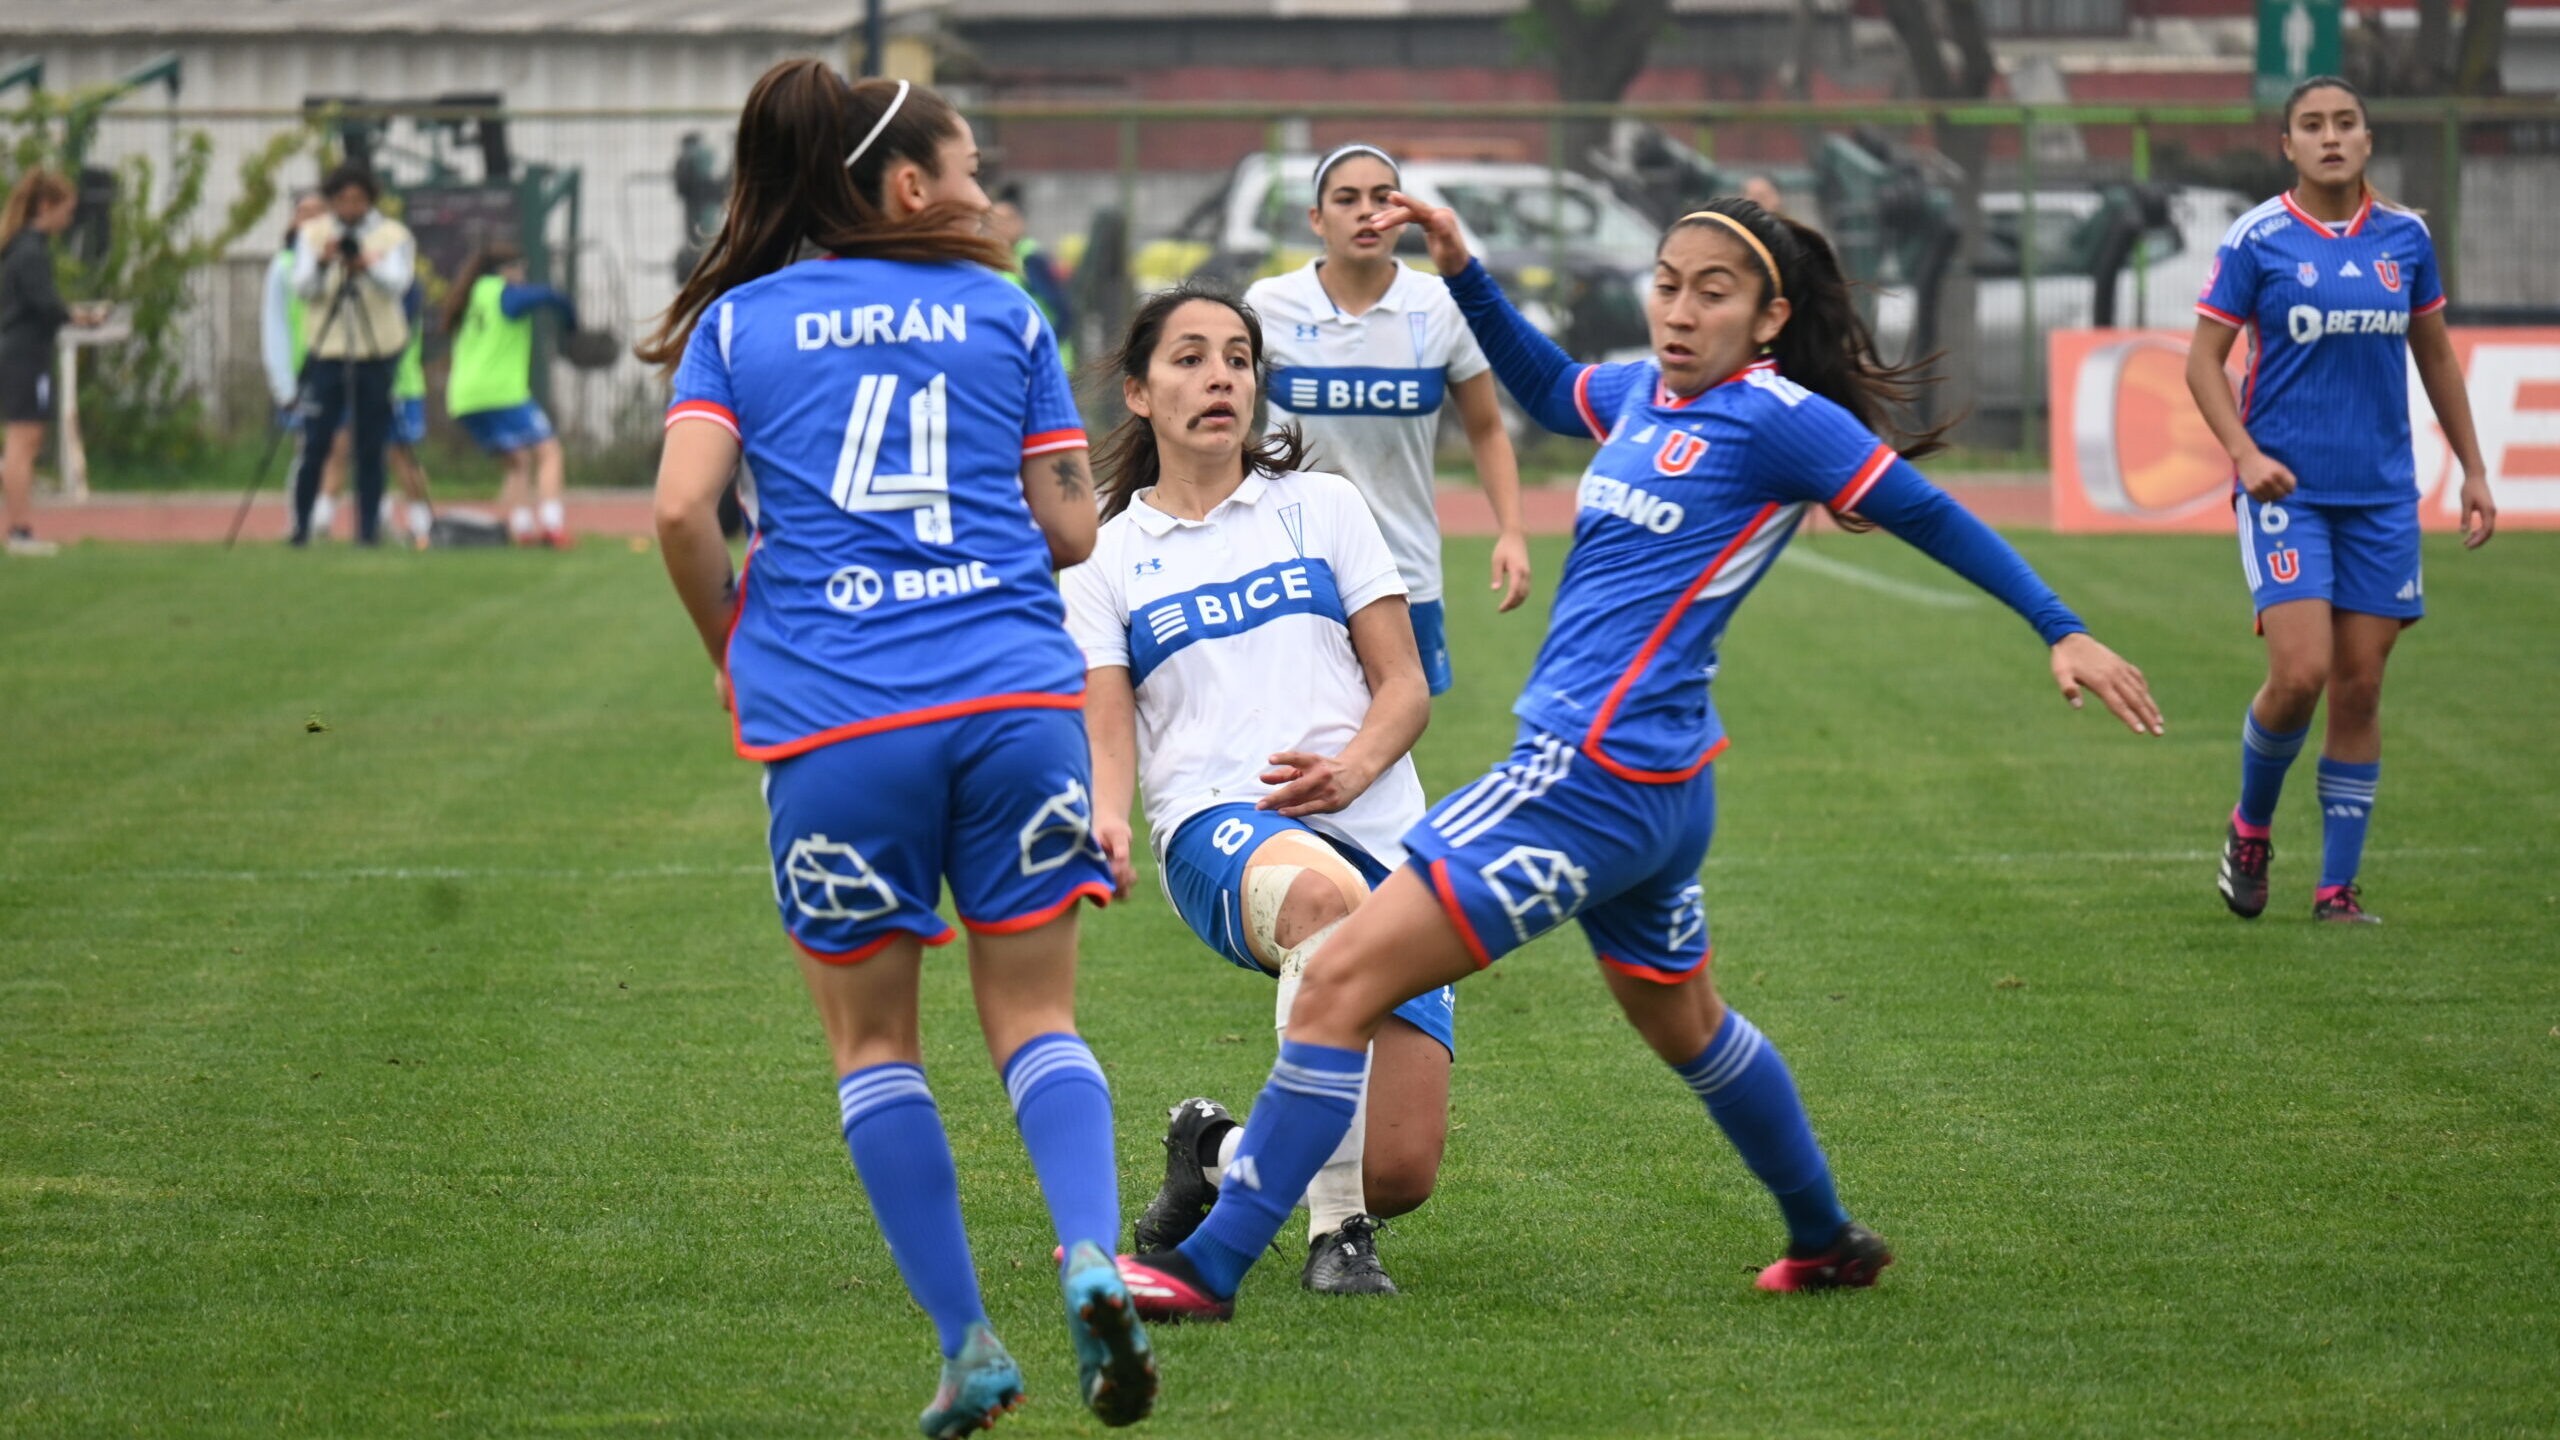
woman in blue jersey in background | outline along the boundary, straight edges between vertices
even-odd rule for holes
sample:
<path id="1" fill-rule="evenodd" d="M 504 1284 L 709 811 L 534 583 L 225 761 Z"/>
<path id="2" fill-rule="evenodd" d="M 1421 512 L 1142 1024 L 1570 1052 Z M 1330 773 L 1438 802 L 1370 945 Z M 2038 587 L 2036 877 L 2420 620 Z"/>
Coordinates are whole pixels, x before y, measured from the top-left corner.
<path id="1" fill-rule="evenodd" d="M 989 1328 L 961 1218 L 951 1149 L 920 1065 L 917 998 L 923 948 L 956 938 L 935 911 L 946 877 L 964 925 L 979 1016 L 1055 1224 L 1068 1320 L 1086 1403 L 1109 1425 L 1144 1418 L 1157 1386 L 1147 1341 L 1109 1257 L 1119 1225 L 1110 1100 L 1103 1072 L 1073 1026 L 1078 900 L 1108 900 L 1112 874 L 1093 839 L 1080 652 L 1068 636 L 1052 570 L 1088 555 L 1098 526 L 1081 428 L 1051 334 L 1031 300 L 994 270 L 1009 258 L 980 231 L 986 207 L 971 128 L 939 95 L 903 81 L 847 82 L 820 61 L 788 61 L 759 80 L 740 119 L 725 222 L 641 357 L 677 367 L 656 505 L 669 574 L 710 655 L 740 755 L 765 763 L 775 897 L 833 1050 L 844 1137 L 883 1234 L 912 1295 L 934 1322 L 946 1364 L 920 1428 L 931 1437 L 982 1429 L 1022 1398 L 1020 1371 Z M 755 537 L 734 584 L 715 508 L 736 471 Z"/>
<path id="2" fill-rule="evenodd" d="M 1144 1313 L 1199 1318 L 1231 1316 L 1234 1292 L 1307 1178 L 1334 1149 L 1351 1116 L 1366 1043 L 1392 1008 L 1577 918 L 1627 1019 L 1697 1095 L 1783 1212 L 1790 1244 L 1756 1283 L 1780 1291 L 1868 1285 L 1892 1258 L 1882 1239 L 1850 1220 L 1778 1051 L 1715 994 L 1699 874 L 1714 824 L 1712 761 L 1725 742 L 1708 690 L 1722 629 L 1805 515 L 1818 505 L 1884 525 L 2011 606 L 2035 626 L 2065 697 L 2094 693 L 2137 734 L 2163 729 L 2140 672 L 2097 642 L 2007 544 L 1922 478 L 1904 456 L 1932 449 L 1935 435 L 1916 436 L 1900 454 L 1875 434 L 1910 393 L 1908 373 L 1881 366 L 1830 247 L 1818 233 L 1740 200 L 1718 200 L 1676 222 L 1660 241 L 1648 304 L 1653 360 L 1579 366 L 1524 321 L 1467 251 L 1451 213 L 1401 196 L 1373 224 L 1417 223 L 1494 368 L 1524 410 L 1550 428 L 1603 442 L 1582 482 L 1575 537 L 1544 644 L 1515 711 L 1522 723 L 1512 757 L 1437 805 L 1404 839 L 1410 857 L 1308 965 L 1272 1079 L 1251 1112 L 1236 1164 L 1259 1176 L 1259 1189 L 1229 1183 L 1209 1217 L 1181 1247 L 1122 1261 Z"/>
<path id="3" fill-rule="evenodd" d="M 2316 76 L 2295 87 L 2284 109 L 2283 150 L 2298 172 L 2297 186 L 2242 216 L 2225 235 L 2199 309 L 2185 377 L 2201 412 L 2235 464 L 2234 508 L 2245 572 L 2268 653 L 2268 674 L 2244 717 L 2240 796 L 2229 819 L 2217 884 L 2230 910 L 2254 919 L 2268 904 L 2272 820 L 2284 780 L 2324 692 L 2330 709 L 2317 778 L 2325 848 L 2313 919 L 2368 924 L 2356 881 L 2380 772 L 2379 698 L 2386 662 L 2400 631 L 2423 615 L 2418 498 L 2406 378 L 2412 359 L 2463 477 L 2459 496 L 2467 548 L 2477 548 L 2494 533 L 2495 512 L 2460 370 L 2443 315 L 2446 298 L 2427 226 L 2415 213 L 2380 201 L 2364 178 L 2374 143 L 2360 95 L 2342 79 Z M 2222 368 L 2242 329 L 2253 335 L 2245 397 L 2236 400 Z"/>

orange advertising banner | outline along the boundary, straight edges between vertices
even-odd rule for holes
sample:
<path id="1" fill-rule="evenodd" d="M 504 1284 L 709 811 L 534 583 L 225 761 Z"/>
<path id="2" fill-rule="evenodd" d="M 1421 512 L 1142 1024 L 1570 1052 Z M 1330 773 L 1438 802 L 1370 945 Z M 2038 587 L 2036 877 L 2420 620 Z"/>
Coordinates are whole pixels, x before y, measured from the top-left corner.
<path id="1" fill-rule="evenodd" d="M 2066 330 L 2048 335 L 2053 511 L 2055 529 L 2067 532 L 2230 532 L 2232 466 L 2192 403 L 2184 381 L 2188 333 L 2152 330 Z M 2456 328 L 2451 333 L 2464 373 L 2502 528 L 2560 528 L 2560 329 Z M 2421 523 L 2430 530 L 2458 529 L 2460 473 L 2412 366 L 2409 387 Z M 2233 349 L 2231 371 L 2236 387 L 2247 343 Z"/>

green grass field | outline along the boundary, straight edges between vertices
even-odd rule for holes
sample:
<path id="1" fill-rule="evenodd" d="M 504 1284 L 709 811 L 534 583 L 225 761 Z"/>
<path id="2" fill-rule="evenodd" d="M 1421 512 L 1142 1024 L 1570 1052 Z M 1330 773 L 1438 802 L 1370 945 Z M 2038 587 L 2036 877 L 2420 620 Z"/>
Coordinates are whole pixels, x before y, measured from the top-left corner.
<path id="1" fill-rule="evenodd" d="M 2431 609 L 2398 658 L 2367 897 L 2389 924 L 2362 933 L 2307 922 L 2317 845 L 2305 764 L 2279 825 L 2278 906 L 2255 926 L 2223 914 L 2210 875 L 2257 657 L 2227 541 L 2026 537 L 2029 556 L 2156 683 L 2173 734 L 2148 742 L 2056 700 L 2026 629 L 1888 538 L 1820 536 L 1774 573 L 1730 635 L 1719 699 L 1733 733 L 1707 885 L 1723 990 L 1787 1051 L 1854 1208 L 1903 1258 L 1871 1293 L 1769 1298 L 1747 1284 L 1780 1240 L 1774 1212 L 1688 1095 L 1617 1017 L 1569 930 L 1462 987 L 1453 1138 L 1440 1196 L 1388 1236 L 1399 1300 L 1326 1301 L 1295 1288 L 1296 1253 L 1256 1274 L 1237 1325 L 1162 1333 L 1162 1435 L 2517 1436 L 2560 1433 L 2560 659 L 2560 536 L 2512 535 L 2471 556 L 2429 542 Z M 841 1149 L 823 1045 L 772 914 L 754 769 L 728 756 L 706 669 L 651 556 L 596 542 L 567 557 L 87 548 L 0 571 L 0 1433 L 11 1435 L 907 1435 L 934 1376 L 930 1330 L 902 1293 Z M 1133 902 L 1087 921 L 1083 1025 L 1115 1078 L 1129 1211 L 1154 1189 L 1163 1107 L 1192 1092 L 1248 1102 L 1271 1059 L 1268 992 L 1191 941 L 1150 883 Z M 1002 1433 L 1083 1435 L 1037 1195 L 976 1035 L 958 962 L 929 967 L 927 1037 L 996 1324 L 1025 1362 L 1033 1401 Z M 1541 621 L 1451 595 L 1460 681 L 1421 747 L 1425 786 L 1440 795 L 1498 756 Z M 1482 547 L 1458 546 L 1452 576 L 1481 574 Z"/>

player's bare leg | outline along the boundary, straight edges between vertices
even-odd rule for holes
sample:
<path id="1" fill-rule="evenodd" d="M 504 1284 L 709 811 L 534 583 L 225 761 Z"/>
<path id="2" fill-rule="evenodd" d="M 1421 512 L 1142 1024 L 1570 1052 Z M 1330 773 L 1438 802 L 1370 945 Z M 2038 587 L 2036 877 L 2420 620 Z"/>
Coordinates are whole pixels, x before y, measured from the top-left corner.
<path id="1" fill-rule="evenodd" d="M 563 446 L 555 435 L 531 448 L 530 466 L 537 505 L 537 519 L 542 543 L 556 549 L 566 549 L 573 543 L 565 522 L 565 466 Z"/>
<path id="2" fill-rule="evenodd" d="M 2353 924 L 2379 923 L 2361 904 L 2357 876 L 2379 779 L 2381 693 L 2389 656 L 2405 624 L 2398 618 L 2341 610 L 2334 612 L 2332 662 L 2326 690 L 2328 706 L 2325 740 L 2318 768 L 2324 830 L 2323 871 L 2313 910 L 2314 920 Z"/>
<path id="3" fill-rule="evenodd" d="M 2229 908 L 2243 918 L 2257 918 L 2268 904 L 2274 799 L 2322 697 L 2329 687 L 2334 649 L 2332 609 L 2326 600 L 2304 599 L 2269 606 L 2258 616 L 2268 655 L 2268 676 L 2252 701 L 2244 727 L 2242 800 L 2228 819 L 2216 886 Z"/>
<path id="4" fill-rule="evenodd" d="M 1081 1399 L 1106 1425 L 1129 1425 L 1150 1414 L 1158 1386 L 1151 1347 L 1111 1253 L 1117 1227 L 1117 1180 L 1111 1144 L 1110 1100 L 1098 1066 L 1076 1033 L 1073 1007 L 1079 914 L 1073 907 L 1045 924 L 1015 933 L 973 932 L 968 943 L 973 994 L 990 1057 L 1005 1080 L 1023 1137 L 1057 1226 L 1062 1286 L 1070 1338 L 1079 1362 Z"/>
<path id="5" fill-rule="evenodd" d="M 520 448 L 499 455 L 501 467 L 500 507 L 506 513 L 510 542 L 519 546 L 530 546 L 540 543 L 540 535 L 531 501 L 532 467 L 530 449 Z"/>
<path id="6" fill-rule="evenodd" d="M 1787 1291 L 1869 1286 L 1894 1258 L 1881 1238 L 1847 1218 L 1834 1197 L 1827 1164 L 1814 1140 L 1792 1081 L 1777 1053 L 1744 1018 L 1726 1009 L 1704 962 L 1674 984 L 1601 967 L 1613 996 L 1645 1042 L 1689 1084 L 1788 1217 L 1792 1239 L 1785 1257 L 1763 1269 L 1756 1283 L 1762 1290 Z"/>

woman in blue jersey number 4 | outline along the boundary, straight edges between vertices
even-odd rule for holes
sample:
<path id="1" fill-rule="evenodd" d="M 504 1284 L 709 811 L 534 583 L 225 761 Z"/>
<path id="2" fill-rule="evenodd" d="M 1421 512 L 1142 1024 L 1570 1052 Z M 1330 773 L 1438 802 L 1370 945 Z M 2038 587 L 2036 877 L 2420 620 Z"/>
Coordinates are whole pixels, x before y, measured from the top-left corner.
<path id="1" fill-rule="evenodd" d="M 2380 202 L 2364 177 L 2374 144 L 2360 95 L 2337 77 L 2314 77 L 2296 87 L 2285 105 L 2282 145 L 2299 183 L 2235 221 L 2218 252 L 2189 353 L 2187 382 L 2201 413 L 2236 465 L 2234 508 L 2244 569 L 2268 652 L 2268 673 L 2244 717 L 2240 796 L 2229 819 L 2217 884 L 2230 910 L 2250 919 L 2268 905 L 2272 821 L 2285 777 L 2325 693 L 2329 712 L 2317 779 L 2325 852 L 2312 917 L 2323 922 L 2372 923 L 2356 883 L 2380 770 L 2379 698 L 2387 659 L 2401 630 L 2423 616 L 2419 513 L 2406 375 L 2412 359 L 2463 477 L 2460 497 L 2466 548 L 2478 548 L 2494 533 L 2495 511 L 2444 309 L 2446 299 L 2428 229 L 2415 213 Z M 2237 400 L 2222 368 L 2243 329 L 2252 334 L 2248 381 Z"/>
<path id="2" fill-rule="evenodd" d="M 1106 518 L 1092 559 L 1063 576 L 1070 626 L 1089 665 L 1087 714 L 1095 764 L 1095 831 L 1124 886 L 1132 881 L 1130 803 L 1141 776 L 1166 892 L 1192 931 L 1229 962 L 1278 977 L 1275 1016 L 1282 1034 L 1304 967 L 1404 856 L 1400 837 L 1425 813 L 1424 795 L 1408 754 L 1431 707 L 1396 560 L 1358 491 L 1343 477 L 1304 470 L 1304 441 L 1289 428 L 1248 440 L 1261 374 L 1263 332 L 1252 309 L 1212 290 L 1183 288 L 1152 296 L 1135 315 L 1116 364 L 1130 414 L 1095 458 Z M 1403 1004 L 1372 1043 L 1372 1085 L 1340 1148 L 1309 1185 L 1308 1289 L 1335 1294 L 1394 1293 L 1374 1247 L 1378 1220 L 1418 1208 L 1433 1190 L 1445 1138 L 1453 1037 L 1451 993 L 1444 987 Z M 1241 1131 L 1221 1104 L 1197 1097 L 1172 1107 L 1164 1186 L 1135 1227 L 1139 1250 L 1166 1249 L 1191 1235 L 1214 1196 Z"/>
<path id="3" fill-rule="evenodd" d="M 1882 1239 L 1850 1220 L 1778 1051 L 1715 995 L 1699 873 L 1714 823 L 1711 762 L 1725 741 L 1707 690 L 1721 630 L 1803 517 L 1817 505 L 1882 524 L 2010 605 L 2035 626 L 2065 697 L 2094 693 L 2137 734 L 2163 730 L 2140 672 L 2096 641 L 2008 545 L 1931 485 L 1874 432 L 1910 393 L 1906 374 L 1879 365 L 1830 247 L 1818 233 L 1740 200 L 1718 200 L 1676 222 L 1661 239 L 1647 308 L 1656 357 L 1645 362 L 1578 366 L 1519 317 L 1466 248 L 1450 213 L 1400 196 L 1373 223 L 1416 222 L 1505 388 L 1542 424 L 1604 442 L 1582 483 L 1575 539 L 1546 638 L 1516 711 L 1522 724 L 1512 757 L 1442 801 L 1404 838 L 1409 858 L 1308 966 L 1270 1082 L 1253 1109 L 1237 1160 L 1259 1187 L 1229 1182 L 1201 1228 L 1179 1248 L 1123 1260 L 1144 1314 L 1225 1319 L 1242 1277 L 1350 1119 L 1367 1041 L 1395 1004 L 1469 974 L 1573 918 L 1582 923 L 1611 991 L 1640 1035 L 1690 1086 L 1780 1207 L 1790 1239 L 1784 1256 L 1759 1273 L 1760 1289 L 1787 1291 L 1871 1284 L 1891 1256 Z"/>
<path id="4" fill-rule="evenodd" d="M 1092 837 L 1080 659 L 1051 572 L 1090 553 L 1097 523 L 1081 428 L 1051 334 L 1029 298 L 992 269 L 1010 258 L 983 236 L 977 150 L 967 123 L 930 89 L 879 79 L 852 86 L 820 61 L 791 61 L 759 80 L 740 118 L 728 216 L 641 358 L 676 368 L 656 505 L 668 571 L 711 657 L 740 755 L 764 762 L 774 894 L 832 1048 L 845 1141 L 894 1261 L 941 1341 L 943 1380 L 919 1424 L 930 1437 L 980 1430 L 1022 1399 L 1021 1373 L 989 1327 L 962 1221 L 951 1150 L 919 1061 L 918 988 L 923 948 L 956 938 L 935 911 L 945 877 L 965 926 L 978 1015 L 1055 1224 L 1069 1327 L 1086 1403 L 1109 1425 L 1143 1418 L 1157 1388 L 1147 1341 L 1109 1258 L 1119 1225 L 1110 1100 L 1102 1071 L 1073 1026 L 1078 900 L 1109 898 L 1112 875 Z M 715 506 L 736 471 L 755 537 L 734 586 Z"/>
<path id="5" fill-rule="evenodd" d="M 1406 581 L 1411 619 L 1431 695 L 1443 694 L 1455 681 L 1447 644 L 1434 457 L 1444 395 L 1458 407 L 1482 488 L 1500 529 L 1492 554 L 1491 588 L 1501 592 L 1500 611 L 1515 609 L 1530 593 L 1531 569 L 1521 514 L 1517 464 L 1485 359 L 1441 278 L 1409 269 L 1393 256 L 1397 228 L 1373 224 L 1400 179 L 1395 161 L 1375 145 L 1342 145 L 1317 162 L 1310 225 L 1325 247 L 1323 255 L 1297 271 L 1255 282 L 1244 298 L 1260 317 L 1270 351 L 1269 401 L 1274 418 L 1295 421 L 1317 466 L 1350 479 L 1365 496 Z"/>

